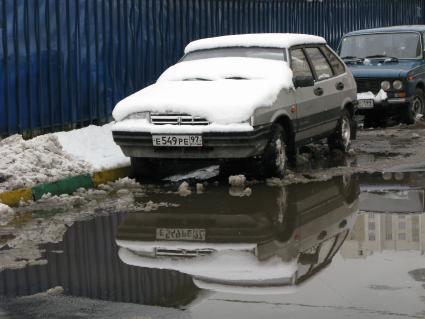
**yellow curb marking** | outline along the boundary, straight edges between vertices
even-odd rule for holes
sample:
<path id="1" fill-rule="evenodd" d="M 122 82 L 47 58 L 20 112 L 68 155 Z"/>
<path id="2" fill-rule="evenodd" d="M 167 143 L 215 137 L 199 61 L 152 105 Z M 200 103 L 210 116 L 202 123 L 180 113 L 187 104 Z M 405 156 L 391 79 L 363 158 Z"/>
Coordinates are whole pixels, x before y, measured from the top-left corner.
<path id="1" fill-rule="evenodd" d="M 129 176 L 130 172 L 130 167 L 121 167 L 123 168 L 118 168 L 104 171 L 96 173 L 92 176 L 92 180 L 95 187 L 101 184 L 104 184 L 110 181 L 114 181 L 120 178 L 126 177 Z"/>
<path id="2" fill-rule="evenodd" d="M 21 199 L 25 201 L 28 201 L 33 199 L 32 193 L 32 189 L 30 188 L 26 188 L 24 189 L 17 189 L 12 191 L 1 193 L 0 194 L 0 202 L 9 206 L 18 206 Z"/>

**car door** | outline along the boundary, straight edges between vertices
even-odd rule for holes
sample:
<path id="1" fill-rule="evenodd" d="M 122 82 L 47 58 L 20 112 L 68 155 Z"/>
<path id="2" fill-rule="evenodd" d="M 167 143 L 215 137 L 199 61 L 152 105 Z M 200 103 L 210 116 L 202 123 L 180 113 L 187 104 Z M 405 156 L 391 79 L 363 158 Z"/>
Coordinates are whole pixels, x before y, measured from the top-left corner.
<path id="1" fill-rule="evenodd" d="M 323 112 L 315 119 L 319 124 L 316 131 L 316 134 L 323 134 L 335 129 L 338 120 L 340 116 L 342 100 L 341 97 L 341 93 L 345 87 L 341 76 L 335 76 L 334 71 L 326 57 L 319 46 L 310 46 L 305 48 L 306 55 L 311 64 L 314 75 L 316 80 L 315 85 L 315 92 L 320 102 L 319 102 L 323 107 Z"/>
<path id="2" fill-rule="evenodd" d="M 294 92 L 296 104 L 296 114 L 297 112 L 296 129 L 297 133 L 295 139 L 297 143 L 303 142 L 307 142 L 316 135 L 318 121 L 317 119 L 323 111 L 324 106 L 320 99 L 318 99 L 317 92 L 315 94 L 315 88 L 313 84 L 312 86 L 296 87 Z M 290 62 L 294 80 L 298 77 L 305 78 L 311 77 L 314 80 L 314 75 L 309 62 L 302 47 L 295 47 L 290 49 Z"/>

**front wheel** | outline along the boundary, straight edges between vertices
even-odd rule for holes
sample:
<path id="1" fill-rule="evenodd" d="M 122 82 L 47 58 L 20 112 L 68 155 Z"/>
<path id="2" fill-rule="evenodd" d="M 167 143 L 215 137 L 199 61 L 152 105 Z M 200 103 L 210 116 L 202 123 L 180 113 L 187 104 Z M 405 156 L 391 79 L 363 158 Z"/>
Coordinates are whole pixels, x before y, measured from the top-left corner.
<path id="1" fill-rule="evenodd" d="M 405 119 L 404 121 L 408 124 L 414 124 L 416 119 L 418 115 L 422 115 L 424 112 L 424 104 L 425 98 L 424 91 L 421 89 L 417 88 L 415 92 L 415 95 L 412 101 L 408 106 L 406 109 L 405 114 Z"/>
<path id="2" fill-rule="evenodd" d="M 348 111 L 343 109 L 340 119 L 338 121 L 337 126 L 335 131 L 332 135 L 328 137 L 328 144 L 330 149 L 338 149 L 344 152 L 346 152 L 350 149 L 351 145 L 351 138 L 353 129 L 353 125 L 352 120 Z"/>
<path id="3" fill-rule="evenodd" d="M 265 177 L 272 177 L 272 176 L 280 178 L 284 176 L 287 166 L 287 155 L 286 157 L 287 142 L 285 130 L 282 126 L 278 124 L 273 124 L 272 131 L 270 139 L 266 147 L 261 160 L 261 169 Z"/>

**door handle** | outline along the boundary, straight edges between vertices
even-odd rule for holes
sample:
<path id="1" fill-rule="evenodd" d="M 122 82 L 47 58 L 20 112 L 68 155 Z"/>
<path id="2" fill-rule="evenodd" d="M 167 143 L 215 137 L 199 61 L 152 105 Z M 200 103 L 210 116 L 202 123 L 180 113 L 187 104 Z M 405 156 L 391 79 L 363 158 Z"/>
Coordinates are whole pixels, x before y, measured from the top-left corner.
<path id="1" fill-rule="evenodd" d="M 337 90 L 343 90 L 344 88 L 344 84 L 342 82 L 338 82 L 335 87 L 336 87 Z"/>
<path id="2" fill-rule="evenodd" d="M 319 88 L 314 89 L 314 93 L 316 96 L 320 96 L 323 95 L 324 92 L 322 88 L 318 87 Z"/>

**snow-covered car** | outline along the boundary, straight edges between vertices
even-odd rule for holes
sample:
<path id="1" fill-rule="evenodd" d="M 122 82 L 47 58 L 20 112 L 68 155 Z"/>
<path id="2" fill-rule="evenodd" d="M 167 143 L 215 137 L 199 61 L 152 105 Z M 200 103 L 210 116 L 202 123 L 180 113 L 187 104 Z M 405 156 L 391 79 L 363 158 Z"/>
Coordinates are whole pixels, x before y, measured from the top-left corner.
<path id="1" fill-rule="evenodd" d="M 118 102 L 112 114 L 117 123 L 113 126 L 113 137 L 126 156 L 130 156 L 134 172 L 154 172 L 159 159 L 165 158 L 182 159 L 257 159 L 265 175 L 283 176 L 287 165 L 287 158 L 293 158 L 297 147 L 326 137 L 330 147 L 347 151 L 355 134 L 353 112 L 356 99 L 356 86 L 355 81 L 343 62 L 322 37 L 299 34 L 245 34 L 203 39 L 192 42 L 186 46 L 183 58 L 164 72 L 155 83 Z"/>

